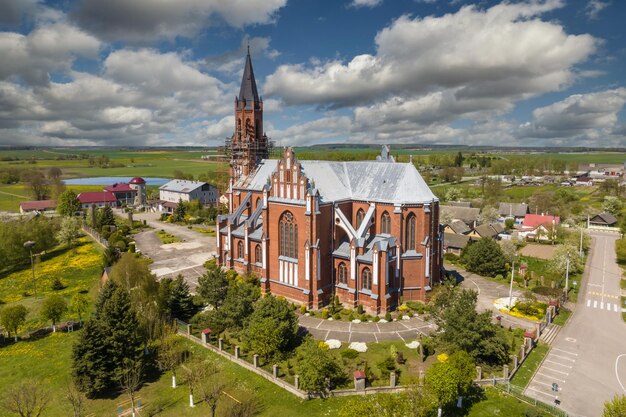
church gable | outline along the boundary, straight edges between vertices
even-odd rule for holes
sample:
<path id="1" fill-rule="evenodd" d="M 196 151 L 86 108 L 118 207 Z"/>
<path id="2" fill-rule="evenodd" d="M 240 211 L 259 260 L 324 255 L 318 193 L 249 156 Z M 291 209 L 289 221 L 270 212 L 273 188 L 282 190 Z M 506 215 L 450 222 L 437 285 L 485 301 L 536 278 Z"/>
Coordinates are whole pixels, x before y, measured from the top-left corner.
<path id="1" fill-rule="evenodd" d="M 271 182 L 271 196 L 277 198 L 295 200 L 305 200 L 309 185 L 308 179 L 304 174 L 300 163 L 295 157 L 292 148 L 285 148 L 282 160 L 278 161 L 276 168 L 272 175 Z"/>

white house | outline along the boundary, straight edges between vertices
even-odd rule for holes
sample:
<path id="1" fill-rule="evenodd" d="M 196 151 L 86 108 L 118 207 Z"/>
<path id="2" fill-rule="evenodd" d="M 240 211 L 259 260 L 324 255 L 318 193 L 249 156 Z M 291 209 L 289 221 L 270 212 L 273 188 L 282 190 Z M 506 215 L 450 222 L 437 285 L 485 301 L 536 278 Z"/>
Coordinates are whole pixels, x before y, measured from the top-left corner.
<path id="1" fill-rule="evenodd" d="M 179 201 L 188 202 L 195 200 L 199 200 L 204 205 L 211 205 L 216 204 L 219 197 L 217 187 L 201 181 L 173 180 L 159 187 L 159 211 L 172 212 L 176 205 Z"/>

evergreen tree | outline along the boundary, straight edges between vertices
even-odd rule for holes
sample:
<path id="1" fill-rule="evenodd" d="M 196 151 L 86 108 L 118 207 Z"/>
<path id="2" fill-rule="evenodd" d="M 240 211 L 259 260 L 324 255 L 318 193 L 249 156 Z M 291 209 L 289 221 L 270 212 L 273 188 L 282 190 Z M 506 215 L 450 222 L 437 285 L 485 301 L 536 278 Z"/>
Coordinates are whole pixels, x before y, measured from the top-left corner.
<path id="1" fill-rule="evenodd" d="M 503 275 L 507 272 L 505 267 L 506 261 L 501 249 L 497 242 L 490 238 L 483 238 L 465 248 L 462 253 L 462 260 L 465 264 L 468 271 L 476 273 L 480 275 L 493 277 L 499 274 Z"/>
<path id="2" fill-rule="evenodd" d="M 196 309 L 195 305 L 193 303 L 192 297 L 189 291 L 189 288 L 182 275 L 179 274 L 173 282 L 172 282 L 169 295 L 169 300 L 168 304 L 171 317 L 186 321 L 195 313 Z"/>
<path id="3" fill-rule="evenodd" d="M 139 335 L 139 322 L 136 314 L 131 305 L 130 298 L 126 290 L 118 286 L 111 280 L 103 286 L 96 303 L 96 310 L 92 318 L 86 323 L 80 338 L 73 348 L 73 376 L 77 386 L 90 397 L 92 397 L 116 386 L 123 372 L 123 364 L 129 360 L 134 361 L 141 361 L 143 341 Z"/>
<path id="4" fill-rule="evenodd" d="M 175 209 L 173 214 L 173 218 L 175 222 L 182 222 L 185 220 L 186 210 L 186 206 L 182 199 L 179 199 L 179 201 Z"/>
<path id="5" fill-rule="evenodd" d="M 104 206 L 99 212 L 97 223 L 98 229 L 102 229 L 103 226 L 111 226 L 115 225 L 115 219 L 113 211 L 110 206 Z"/>
<path id="6" fill-rule="evenodd" d="M 120 254 L 119 250 L 115 247 L 111 246 L 108 246 L 105 250 L 102 255 L 102 263 L 104 268 L 109 267 L 116 263 L 120 258 Z"/>
<path id="7" fill-rule="evenodd" d="M 225 272 L 220 268 L 216 266 L 209 266 L 206 273 L 198 279 L 198 287 L 197 291 L 200 296 L 205 302 L 214 307 L 217 308 L 221 307 L 226 297 L 229 282 Z"/>

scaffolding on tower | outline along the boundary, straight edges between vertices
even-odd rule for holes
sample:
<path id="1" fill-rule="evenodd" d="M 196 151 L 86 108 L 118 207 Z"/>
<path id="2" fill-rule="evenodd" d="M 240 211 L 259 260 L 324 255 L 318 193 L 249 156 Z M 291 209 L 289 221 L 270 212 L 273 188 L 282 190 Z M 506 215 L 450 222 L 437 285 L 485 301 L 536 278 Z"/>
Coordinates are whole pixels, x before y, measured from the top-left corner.
<path id="1" fill-rule="evenodd" d="M 250 173 L 254 171 L 254 166 L 249 167 L 250 164 L 255 165 L 261 160 L 275 157 L 275 152 L 274 141 L 272 141 L 264 135 L 258 140 L 251 140 L 247 138 L 243 140 L 235 140 L 235 135 L 225 140 L 224 153 L 228 159 L 232 171 L 233 179 L 235 182 L 243 176 L 243 172 L 236 170 L 237 167 Z"/>

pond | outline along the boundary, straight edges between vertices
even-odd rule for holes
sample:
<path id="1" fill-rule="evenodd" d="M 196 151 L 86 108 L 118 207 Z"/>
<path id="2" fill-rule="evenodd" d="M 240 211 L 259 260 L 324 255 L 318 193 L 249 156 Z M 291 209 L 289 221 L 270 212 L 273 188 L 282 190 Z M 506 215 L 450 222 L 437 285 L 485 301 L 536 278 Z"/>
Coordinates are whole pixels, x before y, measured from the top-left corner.
<path id="1" fill-rule="evenodd" d="M 105 186 L 114 184 L 115 183 L 127 183 L 134 177 L 118 177 L 110 176 L 108 177 L 98 177 L 76 178 L 68 179 L 64 180 L 66 185 L 101 185 Z M 167 178 L 149 177 L 142 177 L 146 182 L 147 186 L 159 186 L 163 185 L 171 180 Z"/>

